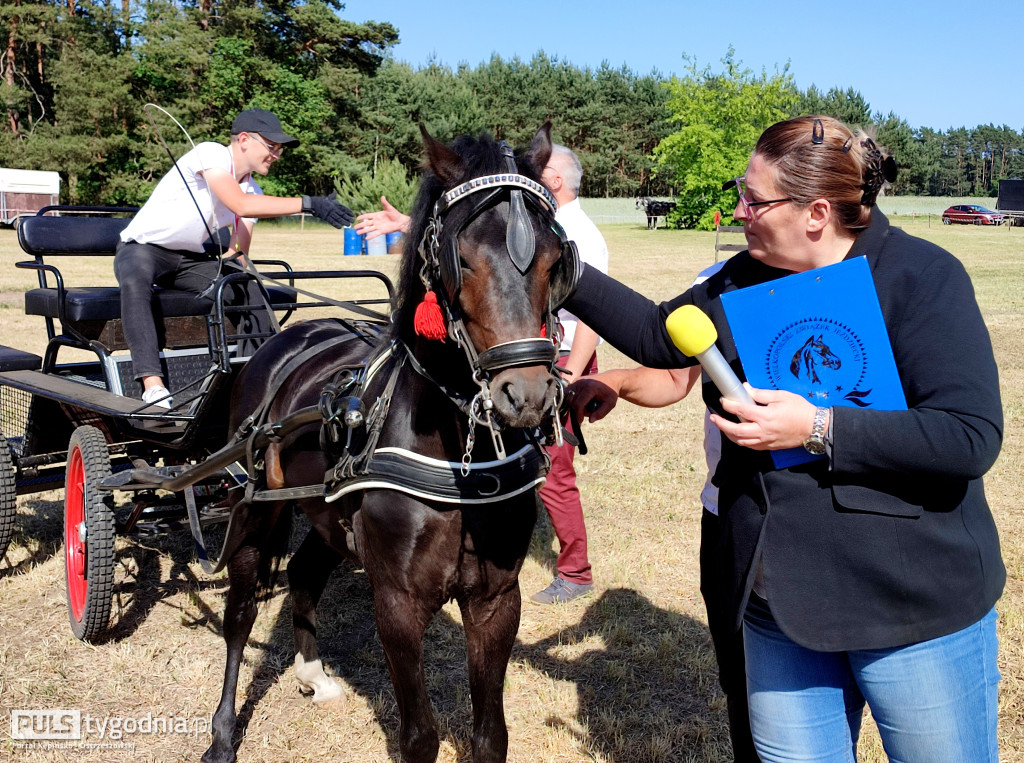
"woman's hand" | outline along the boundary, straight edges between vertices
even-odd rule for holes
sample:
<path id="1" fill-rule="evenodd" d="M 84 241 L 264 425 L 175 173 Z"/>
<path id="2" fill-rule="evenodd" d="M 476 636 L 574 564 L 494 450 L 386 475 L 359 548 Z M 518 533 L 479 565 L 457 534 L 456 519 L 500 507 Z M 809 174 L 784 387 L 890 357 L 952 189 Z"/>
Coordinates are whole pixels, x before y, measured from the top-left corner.
<path id="1" fill-rule="evenodd" d="M 382 211 L 362 214 L 356 218 L 357 223 L 354 227 L 355 231 L 365 236 L 368 241 L 382 235 L 397 232 L 408 233 L 410 217 L 400 212 L 387 201 L 386 197 L 381 197 Z"/>
<path id="2" fill-rule="evenodd" d="M 756 450 L 775 450 L 801 446 L 811 433 L 816 406 L 801 396 L 788 391 L 757 389 L 745 384 L 746 388 L 757 405 L 745 404 L 722 398 L 722 405 L 725 410 L 741 418 L 738 424 L 715 414 L 711 414 L 711 420 L 730 440 L 739 445 Z"/>
<path id="3" fill-rule="evenodd" d="M 566 397 L 567 401 L 580 421 L 587 420 L 591 423 L 598 421 L 606 416 L 616 405 L 618 401 L 618 392 L 601 381 L 585 376 L 567 387 Z"/>

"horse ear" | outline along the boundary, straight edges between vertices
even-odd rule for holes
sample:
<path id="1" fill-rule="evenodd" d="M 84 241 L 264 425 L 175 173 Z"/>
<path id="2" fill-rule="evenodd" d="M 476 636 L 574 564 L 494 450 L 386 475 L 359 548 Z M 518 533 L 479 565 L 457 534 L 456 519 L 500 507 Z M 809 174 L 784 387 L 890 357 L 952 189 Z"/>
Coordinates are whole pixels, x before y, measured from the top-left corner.
<path id="1" fill-rule="evenodd" d="M 431 136 L 424 125 L 420 124 L 420 128 L 426 154 L 425 167 L 429 169 L 446 185 L 453 185 L 461 179 L 466 171 L 461 159 L 455 152 Z"/>
<path id="2" fill-rule="evenodd" d="M 522 160 L 535 172 L 537 178 L 541 175 L 550 158 L 552 150 L 551 131 L 552 124 L 549 119 L 536 132 L 526 153 Z"/>

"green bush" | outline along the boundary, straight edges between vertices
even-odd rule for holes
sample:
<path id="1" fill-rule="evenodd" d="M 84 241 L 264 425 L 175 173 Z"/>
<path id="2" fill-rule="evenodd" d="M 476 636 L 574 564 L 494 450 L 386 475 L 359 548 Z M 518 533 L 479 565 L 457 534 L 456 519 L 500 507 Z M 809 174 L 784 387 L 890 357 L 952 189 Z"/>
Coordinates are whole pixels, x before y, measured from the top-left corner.
<path id="1" fill-rule="evenodd" d="M 396 160 L 383 158 L 377 161 L 374 170 L 349 176 L 340 181 L 335 181 L 339 201 L 352 209 L 358 214 L 380 210 L 381 205 L 380 198 L 385 195 L 389 202 L 398 210 L 408 213 L 411 209 L 418 187 L 418 179 L 411 179 L 401 163 Z"/>

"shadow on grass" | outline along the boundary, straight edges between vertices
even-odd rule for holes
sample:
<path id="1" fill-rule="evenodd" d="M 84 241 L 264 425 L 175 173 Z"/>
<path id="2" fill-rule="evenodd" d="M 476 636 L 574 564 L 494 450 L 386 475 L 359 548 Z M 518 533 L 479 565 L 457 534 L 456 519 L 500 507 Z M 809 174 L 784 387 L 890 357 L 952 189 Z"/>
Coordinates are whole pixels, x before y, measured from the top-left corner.
<path id="1" fill-rule="evenodd" d="M 728 760 L 728 738 L 724 707 L 717 689 L 713 655 L 705 626 L 692 618 L 657 607 L 634 589 L 613 589 L 590 601 L 584 600 L 581 620 L 534 643 L 516 642 L 511 659 L 554 680 L 575 684 L 579 711 L 569 718 L 552 713 L 543 722 L 575 736 L 580 751 L 610 759 L 651 760 Z M 154 608 L 184 592 L 189 602 L 182 606 L 182 624 L 191 629 L 205 629 L 222 637 L 224 579 L 201 579 L 193 572 L 194 552 L 188 532 L 154 538 L 133 538 L 117 550 L 114 617 L 105 642 L 127 639 L 147 620 Z M 382 649 L 376 635 L 372 594 L 365 576 L 346 562 L 330 577 L 318 614 L 319 647 L 328 672 L 367 702 L 386 736 L 389 760 L 399 761 L 397 708 Z M 440 736 L 456 750 L 457 761 L 468 761 L 472 716 L 466 661 L 465 635 L 460 624 L 443 611 L 435 617 L 425 636 L 424 656 L 427 685 Z M 269 690 L 292 667 L 293 652 L 290 598 L 284 602 L 265 642 L 249 639 L 246 657 L 253 667 L 253 680 L 239 688 L 238 740 Z M 63 509 L 61 502 L 37 501 L 27 504 L 32 511 L 20 514 L 15 542 L 34 551 L 1 574 L 16 574 L 61 553 Z M 550 525 L 543 512 L 529 553 L 554 568 Z M 294 551 L 309 525 L 299 517 L 291 546 Z M 271 597 L 286 596 L 287 574 L 283 572 Z M 211 665 L 210 682 L 221 679 L 223 662 Z M 506 707 L 511 710 L 516 698 L 506 695 Z M 580 649 L 564 648 L 579 643 Z"/>
<path id="2" fill-rule="evenodd" d="M 551 680 L 575 683 L 580 710 L 571 718 L 552 714 L 542 720 L 548 727 L 563 729 L 576 738 L 578 749 L 593 757 L 641 762 L 678 760 L 717 761 L 730 759 L 727 719 L 718 686 L 710 637 L 702 621 L 657 607 L 634 589 L 611 589 L 589 604 L 579 622 L 530 645 L 517 640 L 511 661 L 538 671 Z M 383 652 L 376 637 L 372 593 L 364 575 L 347 564 L 332 574 L 318 612 L 318 643 L 327 671 L 368 703 L 386 737 L 389 761 L 401 761 L 398 745 L 399 718 Z M 460 763 L 471 762 L 470 737 L 473 722 L 466 661 L 466 643 L 462 626 L 443 611 L 434 618 L 424 639 L 424 664 L 429 694 L 441 741 L 450 743 Z M 293 666 L 290 600 L 285 602 L 272 628 L 269 644 L 248 643 L 247 657 L 253 666 L 253 680 L 240 691 L 236 748 L 266 692 Z M 596 645 L 570 658 L 560 656 L 567 645 L 586 642 Z M 506 693 L 506 710 L 516 701 Z"/>
<path id="3" fill-rule="evenodd" d="M 0 566 L 0 577 L 22 574 L 62 553 L 63 539 L 63 501 L 24 500 L 16 516 L 14 531 L 7 554 L 9 559 L 11 550 L 19 546 L 31 550 L 27 556 L 14 564 L 8 563 Z"/>
<path id="4" fill-rule="evenodd" d="M 696 619 L 658 607 L 634 589 L 610 589 L 588 606 L 579 622 L 530 645 L 518 641 L 511 658 L 534 669 L 553 680 L 575 683 L 580 710 L 574 719 L 551 714 L 544 720 L 547 726 L 566 730 L 589 755 L 608 759 L 637 761 L 700 760 L 714 761 L 731 759 L 725 704 L 718 690 L 714 655 L 706 625 Z M 566 651 L 579 654 L 566 659 L 557 655 Z"/>
<path id="5" fill-rule="evenodd" d="M 111 625 L 102 641 L 119 641 L 130 637 L 146 620 L 157 605 L 180 606 L 169 602 L 175 596 L 185 593 L 189 605 L 200 608 L 200 616 L 187 615 L 185 607 L 181 606 L 183 624 L 188 628 L 204 627 L 212 633 L 221 633 L 221 611 L 205 600 L 201 593 L 224 588 L 226 579 L 199 579 L 190 566 L 195 563 L 195 548 L 187 531 L 162 536 L 142 537 L 130 537 L 124 547 L 115 552 L 115 579 Z M 169 559 L 170 567 L 165 578 L 162 559 Z"/>

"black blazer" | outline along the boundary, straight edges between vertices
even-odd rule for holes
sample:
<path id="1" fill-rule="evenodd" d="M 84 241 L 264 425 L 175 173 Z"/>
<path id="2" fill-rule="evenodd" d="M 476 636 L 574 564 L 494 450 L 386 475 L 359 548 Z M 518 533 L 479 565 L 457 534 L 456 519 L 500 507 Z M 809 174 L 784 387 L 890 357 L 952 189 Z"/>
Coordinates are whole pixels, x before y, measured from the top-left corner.
<path id="1" fill-rule="evenodd" d="M 762 563 L 767 597 L 779 626 L 794 641 L 812 649 L 831 651 L 893 647 L 949 634 L 981 619 L 999 598 L 1006 578 L 997 533 L 984 493 L 981 476 L 993 465 L 1001 445 L 1003 424 L 997 372 L 989 337 L 963 264 L 943 249 L 891 227 L 876 208 L 869 227 L 859 234 L 848 257 L 867 256 L 908 406 L 907 412 L 834 407 L 832 460 L 776 470 L 768 454 L 742 448 L 723 437 L 723 455 L 714 479 L 720 488 L 719 508 L 723 526 L 719 563 L 738 628 L 759 559 Z M 665 317 L 680 305 L 692 303 L 704 309 L 719 329 L 718 347 L 742 380 L 743 374 L 721 304 L 721 293 L 788 275 L 740 252 L 721 271 L 673 300 L 658 305 L 588 267 L 567 308 L 630 358 L 651 367 L 683 367 L 695 363 L 675 349 L 664 328 Z M 708 381 L 703 389 L 706 404 L 721 413 L 718 390 Z"/>

